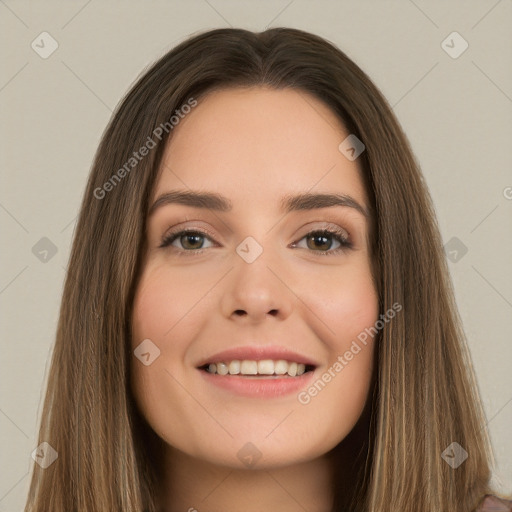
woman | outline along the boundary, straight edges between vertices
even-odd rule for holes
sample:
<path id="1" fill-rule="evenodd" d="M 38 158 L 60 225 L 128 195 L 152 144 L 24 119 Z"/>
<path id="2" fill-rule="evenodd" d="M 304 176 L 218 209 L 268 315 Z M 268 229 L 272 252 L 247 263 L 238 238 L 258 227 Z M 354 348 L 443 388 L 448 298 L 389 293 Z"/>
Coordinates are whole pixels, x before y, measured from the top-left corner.
<path id="1" fill-rule="evenodd" d="M 40 432 L 42 465 L 36 463 L 26 511 L 289 510 L 328 511 L 472 511 L 490 504 L 490 452 L 481 405 L 455 304 L 432 205 L 420 171 L 406 139 L 385 99 L 362 71 L 338 49 L 318 37 L 298 30 L 281 28 L 258 33 L 235 29 L 212 30 L 182 42 L 144 73 L 118 107 L 100 143 L 83 200 L 69 265 Z"/>

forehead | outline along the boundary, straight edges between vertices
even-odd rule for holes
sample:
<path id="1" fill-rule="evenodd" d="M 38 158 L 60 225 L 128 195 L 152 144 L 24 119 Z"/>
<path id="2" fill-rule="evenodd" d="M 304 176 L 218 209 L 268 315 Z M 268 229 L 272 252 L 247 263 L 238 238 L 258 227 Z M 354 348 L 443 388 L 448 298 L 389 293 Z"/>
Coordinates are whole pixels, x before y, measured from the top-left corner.
<path id="1" fill-rule="evenodd" d="M 164 153 L 158 178 L 154 191 L 153 198 L 169 190 L 201 189 L 219 192 L 232 199 L 234 206 L 271 201 L 277 204 L 284 195 L 302 192 L 332 192 L 349 195 L 364 204 L 366 196 L 357 161 L 349 161 L 339 149 L 339 145 L 349 134 L 335 113 L 324 102 L 305 92 L 292 89 L 275 90 L 267 88 L 253 87 L 228 89 L 212 92 L 200 100 L 195 108 L 181 120 L 175 128 Z"/>

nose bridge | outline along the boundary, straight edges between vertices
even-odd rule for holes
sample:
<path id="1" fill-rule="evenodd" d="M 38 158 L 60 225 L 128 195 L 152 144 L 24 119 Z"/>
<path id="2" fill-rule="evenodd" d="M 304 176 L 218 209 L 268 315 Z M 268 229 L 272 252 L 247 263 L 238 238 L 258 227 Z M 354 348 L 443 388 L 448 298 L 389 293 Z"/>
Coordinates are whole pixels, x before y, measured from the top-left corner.
<path id="1" fill-rule="evenodd" d="M 229 317 L 235 314 L 239 316 L 248 316 L 256 319 L 260 319 L 269 314 L 283 318 L 289 315 L 292 309 L 293 295 L 278 276 L 284 263 L 279 260 L 278 252 L 269 247 L 268 238 L 265 246 L 253 237 L 249 236 L 241 241 L 236 248 L 236 254 L 234 258 L 234 268 L 229 277 L 229 283 L 222 296 L 221 303 L 224 316 Z"/>

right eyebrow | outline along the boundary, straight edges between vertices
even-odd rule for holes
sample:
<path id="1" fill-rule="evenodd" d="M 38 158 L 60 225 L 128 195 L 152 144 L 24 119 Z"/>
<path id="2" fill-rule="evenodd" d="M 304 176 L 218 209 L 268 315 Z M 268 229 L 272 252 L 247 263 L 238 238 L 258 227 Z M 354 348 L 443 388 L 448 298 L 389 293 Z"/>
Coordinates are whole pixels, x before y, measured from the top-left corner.
<path id="1" fill-rule="evenodd" d="M 210 192 L 184 191 L 174 190 L 161 194 L 148 211 L 148 217 L 157 209 L 165 205 L 172 204 L 180 204 L 192 207 L 209 209 L 217 211 L 226 212 L 232 210 L 232 205 L 230 201 L 222 195 Z"/>

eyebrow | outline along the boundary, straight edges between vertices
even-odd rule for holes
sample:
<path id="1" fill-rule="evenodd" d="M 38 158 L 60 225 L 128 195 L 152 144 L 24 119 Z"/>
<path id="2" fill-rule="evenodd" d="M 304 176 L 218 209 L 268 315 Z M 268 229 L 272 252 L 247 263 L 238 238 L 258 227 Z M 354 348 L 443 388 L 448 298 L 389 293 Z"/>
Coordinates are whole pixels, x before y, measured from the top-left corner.
<path id="1" fill-rule="evenodd" d="M 310 210 L 338 206 L 353 208 L 365 217 L 369 219 L 370 215 L 368 209 L 360 204 L 352 196 L 345 194 L 319 193 L 302 193 L 295 195 L 285 195 L 281 200 L 281 209 L 282 213 L 288 213 L 294 211 Z M 188 191 L 172 190 L 159 196 L 150 208 L 148 214 L 149 217 L 160 207 L 171 204 L 179 204 L 192 207 L 209 209 L 221 212 L 228 212 L 232 210 L 232 204 L 229 199 L 217 193 L 209 192 Z"/>

